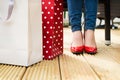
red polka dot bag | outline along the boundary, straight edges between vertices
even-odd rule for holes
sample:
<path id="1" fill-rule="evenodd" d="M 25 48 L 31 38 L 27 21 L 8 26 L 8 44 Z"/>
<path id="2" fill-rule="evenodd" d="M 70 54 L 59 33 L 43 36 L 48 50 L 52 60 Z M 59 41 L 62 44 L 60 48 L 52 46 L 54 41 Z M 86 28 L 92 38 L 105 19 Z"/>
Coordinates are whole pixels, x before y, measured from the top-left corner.
<path id="1" fill-rule="evenodd" d="M 42 0 L 42 19 L 43 23 L 42 21 L 43 29 L 43 55 L 44 59 L 48 59 L 49 60 L 54 58 L 63 53 L 63 3 L 62 5 L 63 0 Z"/>

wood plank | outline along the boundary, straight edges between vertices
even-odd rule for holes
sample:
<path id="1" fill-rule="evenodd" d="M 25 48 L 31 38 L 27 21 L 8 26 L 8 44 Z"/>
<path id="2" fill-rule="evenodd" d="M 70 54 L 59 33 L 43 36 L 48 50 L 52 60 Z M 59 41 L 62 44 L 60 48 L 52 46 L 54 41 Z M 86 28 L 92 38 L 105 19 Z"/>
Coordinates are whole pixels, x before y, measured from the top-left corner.
<path id="1" fill-rule="evenodd" d="M 62 80 L 100 80 L 96 74 L 87 63 L 81 54 L 81 56 L 78 56 L 74 55 L 67 50 L 64 51 L 65 54 L 61 55 L 60 58 L 60 67 L 62 78 Z"/>
<path id="2" fill-rule="evenodd" d="M 109 47 L 105 47 L 108 49 L 109 54 L 105 54 L 108 56 L 113 59 L 117 62 L 120 63 L 120 29 L 116 29 L 118 30 L 112 30 L 112 43 Z M 102 47 L 102 46 L 101 45 L 101 47 Z"/>
<path id="3" fill-rule="evenodd" d="M 24 73 L 26 69 L 25 67 L 16 66 L 10 65 L 3 65 L 1 64 L 2 67 L 0 69 L 0 80 L 21 80 L 23 75 L 24 75 Z"/>
<path id="4" fill-rule="evenodd" d="M 39 63 L 38 63 L 27 68 L 27 70 L 22 80 L 60 80 L 60 73 L 59 69 L 58 58 L 51 60 L 44 60 Z"/>
<path id="5" fill-rule="evenodd" d="M 120 71 L 120 63 L 117 62 L 120 62 L 120 57 L 119 52 L 115 51 L 116 49 L 110 47 L 112 46 L 103 46 L 103 45 L 101 42 L 102 45 L 98 47 L 99 51 L 98 49 L 98 54 L 94 55 L 95 56 L 92 55 L 84 54 L 85 58 L 91 66 L 96 72 L 100 77 L 101 80 L 120 80 L 120 75 L 119 77 Z"/>
<path id="6" fill-rule="evenodd" d="M 120 44 L 118 48 L 117 45 L 114 49 L 114 47 L 112 47 L 107 51 L 110 53 L 105 55 L 108 56 L 108 57 L 114 59 L 119 65 L 120 63 Z M 115 45 L 114 44 L 114 46 L 115 46 Z"/>

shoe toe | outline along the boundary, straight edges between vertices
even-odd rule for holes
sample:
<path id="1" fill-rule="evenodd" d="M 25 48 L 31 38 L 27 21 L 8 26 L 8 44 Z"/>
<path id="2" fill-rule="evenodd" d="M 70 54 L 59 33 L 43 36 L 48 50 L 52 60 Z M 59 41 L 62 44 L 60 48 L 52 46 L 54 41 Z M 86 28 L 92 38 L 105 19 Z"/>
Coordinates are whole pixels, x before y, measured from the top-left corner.
<path id="1" fill-rule="evenodd" d="M 83 54 L 84 47 L 83 46 L 80 46 L 76 47 L 72 47 L 70 48 L 72 53 L 75 54 Z"/>
<path id="2" fill-rule="evenodd" d="M 85 46 L 85 52 L 89 54 L 96 54 L 97 52 L 97 47 L 93 47 Z"/>

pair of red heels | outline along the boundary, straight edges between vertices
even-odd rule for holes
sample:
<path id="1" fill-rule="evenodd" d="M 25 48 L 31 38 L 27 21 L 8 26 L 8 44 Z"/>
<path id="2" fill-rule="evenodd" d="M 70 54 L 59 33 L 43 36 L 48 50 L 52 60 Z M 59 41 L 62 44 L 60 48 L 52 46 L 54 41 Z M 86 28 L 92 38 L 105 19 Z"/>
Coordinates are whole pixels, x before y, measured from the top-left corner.
<path id="1" fill-rule="evenodd" d="M 92 54 L 96 54 L 97 52 L 97 47 L 93 47 L 85 46 L 80 46 L 76 47 L 71 47 L 70 49 L 73 54 L 83 54 L 83 51 L 85 51 L 85 53 Z"/>

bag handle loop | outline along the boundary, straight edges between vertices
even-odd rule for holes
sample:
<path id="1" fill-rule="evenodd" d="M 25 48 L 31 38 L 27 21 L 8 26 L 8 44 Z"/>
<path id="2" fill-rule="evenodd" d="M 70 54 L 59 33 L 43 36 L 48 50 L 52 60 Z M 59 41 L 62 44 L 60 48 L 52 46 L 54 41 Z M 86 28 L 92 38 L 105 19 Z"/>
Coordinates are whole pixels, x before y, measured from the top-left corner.
<path id="1" fill-rule="evenodd" d="M 12 14 L 14 5 L 14 0 L 9 0 L 9 2 L 8 13 L 6 17 L 4 18 L 6 19 L 4 19 L 0 17 L 0 21 L 4 21 L 2 22 L 9 20 Z"/>

